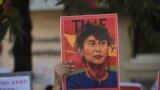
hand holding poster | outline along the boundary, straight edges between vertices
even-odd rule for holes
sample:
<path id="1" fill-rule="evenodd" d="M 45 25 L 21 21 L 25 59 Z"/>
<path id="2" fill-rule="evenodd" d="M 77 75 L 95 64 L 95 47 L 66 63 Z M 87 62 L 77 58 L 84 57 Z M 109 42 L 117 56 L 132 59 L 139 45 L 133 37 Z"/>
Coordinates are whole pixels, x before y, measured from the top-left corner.
<path id="1" fill-rule="evenodd" d="M 92 90 L 120 90 L 119 83 L 119 74 L 118 53 L 117 32 L 118 28 L 117 19 L 117 15 L 115 14 L 102 14 L 100 15 L 93 15 L 73 16 L 65 16 L 61 17 L 61 26 L 62 56 L 62 60 L 63 62 L 67 61 L 71 61 L 74 66 L 74 71 L 69 74 L 64 78 L 63 83 L 63 89 L 66 90 L 72 89 L 72 90 L 76 89 L 87 90 L 91 89 Z"/>

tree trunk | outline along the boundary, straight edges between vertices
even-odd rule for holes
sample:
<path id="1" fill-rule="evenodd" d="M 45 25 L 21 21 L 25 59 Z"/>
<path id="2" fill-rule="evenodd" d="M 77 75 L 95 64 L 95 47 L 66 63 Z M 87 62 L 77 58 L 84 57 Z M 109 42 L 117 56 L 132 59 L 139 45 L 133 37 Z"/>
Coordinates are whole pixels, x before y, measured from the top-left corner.
<path id="1" fill-rule="evenodd" d="M 30 16 L 29 5 L 29 0 L 14 0 L 15 2 L 14 1 L 15 8 L 16 6 L 19 11 L 21 18 L 22 16 L 23 22 L 23 30 L 26 36 L 22 36 L 22 44 L 20 40 L 16 38 L 15 41 L 13 48 L 14 64 L 14 72 L 21 71 L 31 71 L 32 69 L 31 51 L 32 37 L 31 38 L 32 25 Z"/>

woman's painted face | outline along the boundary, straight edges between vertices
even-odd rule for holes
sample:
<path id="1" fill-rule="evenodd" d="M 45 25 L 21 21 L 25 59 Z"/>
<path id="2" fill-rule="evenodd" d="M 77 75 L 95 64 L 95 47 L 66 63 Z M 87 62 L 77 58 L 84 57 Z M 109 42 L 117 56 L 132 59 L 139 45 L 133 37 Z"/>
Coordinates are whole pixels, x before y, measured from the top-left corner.
<path id="1" fill-rule="evenodd" d="M 96 65 L 100 64 L 103 64 L 105 62 L 106 58 L 106 57 L 108 54 L 108 45 L 106 40 L 98 40 L 92 35 L 91 35 L 87 37 L 83 44 L 83 49 L 80 50 L 81 55 L 85 58 L 86 62 L 87 62 L 94 64 L 98 64 Z"/>

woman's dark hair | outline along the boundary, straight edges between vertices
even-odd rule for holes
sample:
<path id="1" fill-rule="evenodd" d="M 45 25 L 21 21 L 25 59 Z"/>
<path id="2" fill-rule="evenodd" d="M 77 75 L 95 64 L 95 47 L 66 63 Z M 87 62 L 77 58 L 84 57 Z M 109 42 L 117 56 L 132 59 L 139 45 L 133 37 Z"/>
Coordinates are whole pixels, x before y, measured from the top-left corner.
<path id="1" fill-rule="evenodd" d="M 82 28 L 81 28 L 77 34 L 75 45 L 76 47 L 82 49 L 83 48 L 83 44 L 87 37 L 91 35 L 92 35 L 98 40 L 106 40 L 109 46 L 113 43 L 112 38 L 110 36 L 108 31 L 104 26 L 95 24 L 88 24 L 86 25 Z"/>

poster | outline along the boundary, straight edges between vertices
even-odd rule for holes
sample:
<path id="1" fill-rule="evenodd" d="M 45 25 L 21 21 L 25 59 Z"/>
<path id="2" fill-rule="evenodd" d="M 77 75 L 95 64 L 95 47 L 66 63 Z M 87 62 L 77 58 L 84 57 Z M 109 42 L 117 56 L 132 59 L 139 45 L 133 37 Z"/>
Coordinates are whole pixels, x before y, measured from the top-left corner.
<path id="1" fill-rule="evenodd" d="M 62 15 L 60 24 L 61 30 L 61 54 L 62 62 L 69 60 L 70 61 L 74 64 L 74 71 L 69 74 L 65 76 L 62 85 L 62 89 L 65 90 L 120 90 L 119 83 L 119 70 L 118 49 L 118 27 L 117 14 L 100 14 L 96 15 L 91 15 L 69 16 L 63 16 Z"/>
<path id="2" fill-rule="evenodd" d="M 31 79 L 31 72 L 17 72 L 13 73 L 0 73 L 0 90 L 33 90 Z"/>

